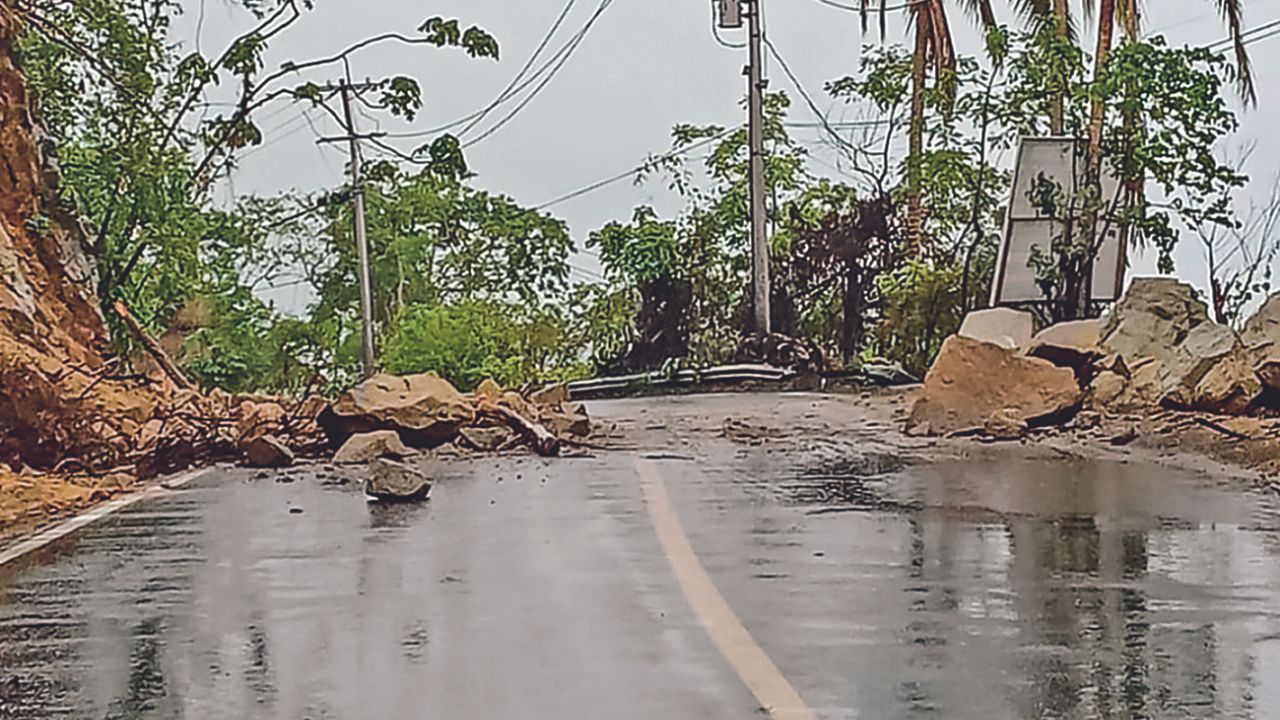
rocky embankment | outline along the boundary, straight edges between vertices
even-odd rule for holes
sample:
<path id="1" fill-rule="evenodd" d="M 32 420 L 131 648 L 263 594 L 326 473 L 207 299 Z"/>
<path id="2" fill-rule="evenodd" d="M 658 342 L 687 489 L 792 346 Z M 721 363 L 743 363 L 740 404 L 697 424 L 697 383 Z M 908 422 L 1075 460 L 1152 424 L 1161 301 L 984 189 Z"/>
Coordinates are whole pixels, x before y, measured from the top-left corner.
<path id="1" fill-rule="evenodd" d="M 1063 428 L 1091 433 L 1119 445 L 1141 439 L 1152 445 L 1178 443 L 1271 474 L 1280 472 L 1280 298 L 1280 294 L 1271 297 L 1239 333 L 1210 319 L 1207 309 L 1190 286 L 1167 278 L 1138 278 L 1126 294 L 1103 318 L 1057 324 L 1034 333 L 1031 315 L 1003 308 L 971 313 L 960 332 L 946 341 L 906 421 L 907 432 L 918 435 L 971 435 L 992 439 L 1016 439 L 1035 432 Z"/>

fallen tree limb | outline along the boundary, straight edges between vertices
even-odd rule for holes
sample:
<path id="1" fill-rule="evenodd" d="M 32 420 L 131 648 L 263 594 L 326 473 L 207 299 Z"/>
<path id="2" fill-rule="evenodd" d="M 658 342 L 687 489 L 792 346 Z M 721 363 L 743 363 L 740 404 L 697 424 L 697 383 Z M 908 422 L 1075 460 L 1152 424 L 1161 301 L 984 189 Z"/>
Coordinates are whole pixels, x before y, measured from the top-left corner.
<path id="1" fill-rule="evenodd" d="M 1238 432 L 1206 418 L 1196 416 L 1194 419 L 1195 423 L 1202 426 L 1220 433 L 1233 439 L 1243 441 L 1252 439 L 1251 436 Z"/>
<path id="2" fill-rule="evenodd" d="M 145 330 L 132 315 L 122 301 L 115 301 L 114 310 L 130 331 L 143 345 L 149 354 L 166 374 L 180 389 L 194 389 L 194 385 L 186 377 L 160 346 Z"/>
<path id="3" fill-rule="evenodd" d="M 507 425 L 531 443 L 535 452 L 543 456 L 555 456 L 559 454 L 561 447 L 561 440 L 540 424 L 528 419 L 517 413 L 505 407 L 486 403 L 479 408 L 480 412 L 500 421 Z"/>

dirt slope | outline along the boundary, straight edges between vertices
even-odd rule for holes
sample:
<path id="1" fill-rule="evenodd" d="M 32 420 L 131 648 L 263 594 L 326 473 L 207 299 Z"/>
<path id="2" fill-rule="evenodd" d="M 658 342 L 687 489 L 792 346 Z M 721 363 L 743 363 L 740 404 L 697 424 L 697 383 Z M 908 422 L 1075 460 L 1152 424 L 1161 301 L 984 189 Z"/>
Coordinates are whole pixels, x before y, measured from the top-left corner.
<path id="1" fill-rule="evenodd" d="M 85 464 L 109 465 L 129 447 L 118 431 L 152 416 L 154 397 L 151 391 L 111 379 L 104 371 L 105 330 L 96 299 L 91 294 L 95 273 L 82 231 L 56 201 L 55 170 L 41 149 L 41 132 L 34 119 L 30 99 L 13 56 L 13 39 L 18 25 L 7 0 L 0 0 L 0 155 L 0 461 L 15 466 L 22 464 L 50 468 L 66 457 L 81 457 Z"/>

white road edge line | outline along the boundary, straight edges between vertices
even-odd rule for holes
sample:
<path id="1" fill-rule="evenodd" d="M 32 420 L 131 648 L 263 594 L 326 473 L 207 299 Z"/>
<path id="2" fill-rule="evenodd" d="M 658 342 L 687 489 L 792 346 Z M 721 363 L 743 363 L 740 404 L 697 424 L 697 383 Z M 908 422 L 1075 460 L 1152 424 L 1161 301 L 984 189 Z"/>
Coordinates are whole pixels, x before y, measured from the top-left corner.
<path id="1" fill-rule="evenodd" d="M 722 655 L 753 694 L 762 708 L 775 720 L 816 720 L 816 716 L 748 631 L 719 591 L 695 553 L 672 507 L 662 477 L 656 464 L 644 458 L 637 458 L 636 464 L 653 527 L 682 591 L 702 625 Z"/>
<path id="2" fill-rule="evenodd" d="M 140 491 L 114 499 L 72 518 L 63 521 L 40 532 L 35 535 L 0 552 L 0 568 L 26 555 L 41 549 L 71 534 L 112 514 L 144 500 L 163 496 L 174 490 L 179 489 L 216 470 L 216 465 L 187 472 Z"/>

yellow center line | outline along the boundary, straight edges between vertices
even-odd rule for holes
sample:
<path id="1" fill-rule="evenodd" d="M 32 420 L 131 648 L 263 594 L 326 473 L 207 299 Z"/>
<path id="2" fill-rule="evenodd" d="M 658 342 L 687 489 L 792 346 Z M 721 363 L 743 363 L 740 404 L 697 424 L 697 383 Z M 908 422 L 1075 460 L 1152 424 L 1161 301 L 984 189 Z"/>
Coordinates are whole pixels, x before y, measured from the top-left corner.
<path id="1" fill-rule="evenodd" d="M 658 467 L 651 461 L 641 458 L 636 463 L 651 521 L 662 547 L 685 596 L 699 620 L 725 659 L 771 717 L 777 720 L 816 720 L 816 716 L 746 629 L 717 588 L 695 553 L 673 509 Z"/>

